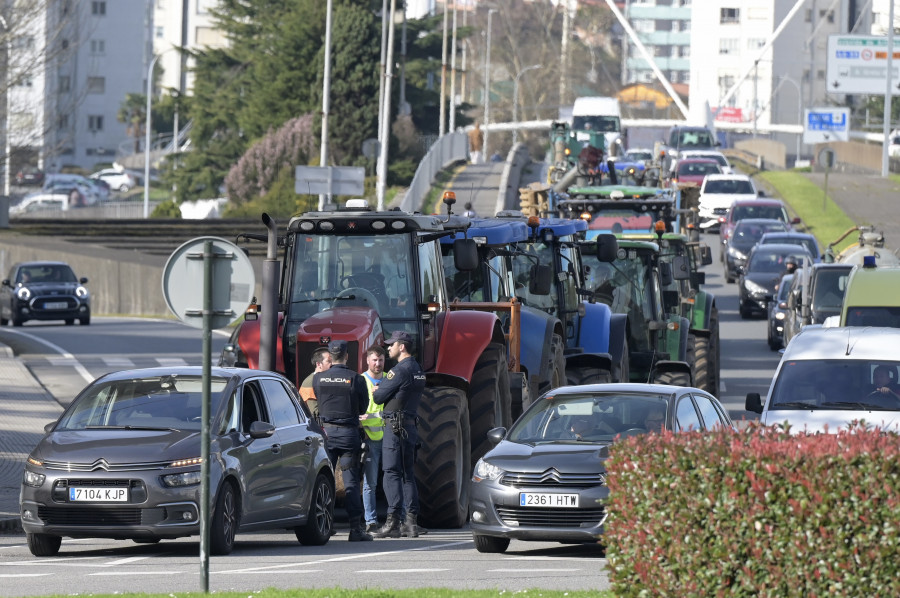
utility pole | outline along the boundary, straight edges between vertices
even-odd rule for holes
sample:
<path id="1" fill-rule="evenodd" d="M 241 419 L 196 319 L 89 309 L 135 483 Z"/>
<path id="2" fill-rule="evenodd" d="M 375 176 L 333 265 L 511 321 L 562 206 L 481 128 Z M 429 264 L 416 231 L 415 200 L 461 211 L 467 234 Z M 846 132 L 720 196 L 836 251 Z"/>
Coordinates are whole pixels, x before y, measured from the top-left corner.
<path id="1" fill-rule="evenodd" d="M 439 121 L 439 137 L 443 137 L 446 131 L 445 125 L 446 121 L 446 91 L 445 91 L 447 68 L 447 49 L 448 19 L 449 15 L 446 4 L 444 4 L 443 26 L 442 49 L 442 60 L 441 75 L 440 98 Z"/>
<path id="2" fill-rule="evenodd" d="M 457 34 L 457 7 L 455 1 L 453 6 L 452 29 L 451 58 L 450 104 L 449 111 L 449 132 L 455 131 L 456 127 L 455 123 L 456 99 L 456 68 Z"/>
<path id="3" fill-rule="evenodd" d="M 484 71 L 484 137 L 483 150 L 484 156 L 491 156 L 488 152 L 489 131 L 488 126 L 490 118 L 490 68 L 492 16 L 498 10 L 489 8 L 487 21 L 486 44 Z"/>
<path id="4" fill-rule="evenodd" d="M 326 17 L 326 33 L 324 53 L 324 64 L 323 87 L 321 144 L 320 149 L 320 166 L 324 167 L 328 166 L 328 119 L 330 107 L 330 87 L 331 65 L 330 57 L 331 49 L 332 17 L 333 0 L 327 0 Z M 326 198 L 325 193 L 319 196 L 319 201 L 318 208 L 320 212 L 324 209 Z"/>
<path id="5" fill-rule="evenodd" d="M 570 32 L 570 5 L 573 0 L 563 0 L 562 4 L 563 8 L 563 24 L 561 44 L 560 68 L 559 97 L 560 106 L 567 106 L 568 92 L 568 51 Z"/>
<path id="6" fill-rule="evenodd" d="M 393 16 L 396 10 L 396 0 L 391 0 L 385 75 L 385 86 L 384 105 L 382 117 L 382 128 L 387 136 L 390 130 L 390 115 L 391 81 L 393 74 L 392 66 L 394 41 L 394 21 Z M 388 154 L 388 142 L 381 144 L 379 158 L 377 166 L 377 181 L 376 185 L 377 207 L 379 211 L 384 209 Z"/>

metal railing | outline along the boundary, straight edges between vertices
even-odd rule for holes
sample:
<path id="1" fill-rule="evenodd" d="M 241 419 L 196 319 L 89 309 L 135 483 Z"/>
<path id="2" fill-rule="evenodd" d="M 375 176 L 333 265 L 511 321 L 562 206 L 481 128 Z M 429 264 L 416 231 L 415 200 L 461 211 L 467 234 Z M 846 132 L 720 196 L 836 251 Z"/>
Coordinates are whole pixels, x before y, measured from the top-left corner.
<path id="1" fill-rule="evenodd" d="M 468 153 L 468 138 L 465 132 L 458 131 L 446 134 L 433 144 L 418 166 L 412 181 L 399 205 L 401 210 L 409 212 L 419 211 L 435 177 L 440 171 L 453 162 L 467 159 Z"/>

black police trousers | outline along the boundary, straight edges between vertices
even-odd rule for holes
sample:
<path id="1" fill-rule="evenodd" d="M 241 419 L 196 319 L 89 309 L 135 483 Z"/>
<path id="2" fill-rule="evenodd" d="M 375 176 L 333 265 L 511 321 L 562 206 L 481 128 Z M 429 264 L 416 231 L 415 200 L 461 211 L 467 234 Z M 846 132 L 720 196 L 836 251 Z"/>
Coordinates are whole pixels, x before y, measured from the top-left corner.
<path id="1" fill-rule="evenodd" d="M 401 513 L 418 515 L 419 510 L 419 503 L 418 494 L 414 471 L 415 449 L 418 437 L 416 427 L 412 419 L 405 418 L 402 427 L 405 433 L 399 436 L 395 434 L 389 422 L 385 424 L 382 451 L 383 486 L 388 503 L 387 513 L 392 514 L 399 518 Z"/>
<path id="2" fill-rule="evenodd" d="M 363 506 L 361 496 L 361 466 L 360 462 L 361 452 L 361 440 L 359 428 L 355 427 L 325 424 L 324 428 L 327 436 L 325 447 L 330 460 L 336 471 L 340 465 L 345 491 L 345 503 L 348 516 L 351 523 L 363 517 Z"/>

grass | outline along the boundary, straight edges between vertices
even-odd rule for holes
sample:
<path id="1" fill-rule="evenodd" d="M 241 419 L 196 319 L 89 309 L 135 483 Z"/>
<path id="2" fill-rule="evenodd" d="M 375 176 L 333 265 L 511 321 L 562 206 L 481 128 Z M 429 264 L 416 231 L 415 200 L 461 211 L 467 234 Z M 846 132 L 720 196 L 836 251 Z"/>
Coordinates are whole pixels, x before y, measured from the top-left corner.
<path id="1" fill-rule="evenodd" d="M 461 590 L 434 588 L 396 589 L 357 589 L 327 588 L 317 589 L 299 588 L 287 590 L 269 588 L 251 592 L 213 592 L 223 598 L 407 598 L 453 598 L 457 597 L 478 598 L 520 597 L 525 598 L 614 598 L 612 591 L 557 591 L 534 589 L 518 591 L 494 590 Z M 89 594 L 93 598 L 127 598 L 131 596 L 146 598 L 202 598 L 210 595 L 199 592 L 179 592 L 177 593 L 141 594 L 137 593 Z"/>
<path id="2" fill-rule="evenodd" d="M 467 164 L 463 161 L 453 165 L 446 169 L 439 171 L 423 201 L 421 212 L 424 214 L 432 214 L 435 210 L 435 206 L 438 205 L 446 188 L 446 183 L 450 182 Z"/>
<path id="3" fill-rule="evenodd" d="M 816 237 L 823 249 L 843 234 L 848 229 L 856 225 L 830 197 L 826 196 L 823 189 L 812 182 L 799 172 L 789 171 L 767 171 L 757 173 L 756 176 L 763 180 L 775 190 L 776 195 L 780 197 L 801 220 L 805 228 Z M 836 253 L 857 241 L 857 235 L 851 234 L 834 248 Z"/>

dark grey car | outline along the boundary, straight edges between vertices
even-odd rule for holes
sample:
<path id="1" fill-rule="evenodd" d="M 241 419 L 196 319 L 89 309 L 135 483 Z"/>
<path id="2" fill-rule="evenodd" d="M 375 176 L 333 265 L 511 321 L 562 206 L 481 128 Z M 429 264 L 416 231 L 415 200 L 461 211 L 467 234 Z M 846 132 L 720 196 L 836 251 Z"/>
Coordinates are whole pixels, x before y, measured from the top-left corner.
<path id="1" fill-rule="evenodd" d="M 90 324 L 91 308 L 91 296 L 86 286 L 88 279 L 83 277 L 79 279 L 67 263 L 52 261 L 34 261 L 14 264 L 5 279 L 0 284 L 0 325 L 5 325 L 11 321 L 14 326 L 20 326 L 28 320 L 62 320 L 69 326 L 77 319 L 82 326 Z"/>
<path id="2" fill-rule="evenodd" d="M 503 427 L 492 430 L 487 434 L 496 445 L 477 462 L 473 473 L 470 502 L 470 523 L 476 548 L 479 552 L 504 552 L 512 539 L 530 541 L 595 542 L 602 536 L 607 514 L 605 506 L 609 491 L 606 484 L 608 447 L 618 438 L 662 430 L 705 430 L 721 426 L 734 429 L 732 421 L 724 408 L 713 396 L 698 388 L 636 383 L 560 387 L 543 395 L 516 421 L 508 432 Z"/>
<path id="3" fill-rule="evenodd" d="M 92 382 L 77 396 L 28 457 L 22 486 L 20 516 L 31 552 L 37 556 L 52 556 L 59 551 L 62 537 L 131 539 L 143 543 L 195 535 L 200 533 L 202 367 L 182 367 L 122 371 L 108 374 Z M 227 554 L 233 550 L 236 532 L 263 529 L 293 529 L 301 544 L 320 545 L 327 542 L 332 531 L 335 488 L 334 474 L 326 454 L 321 428 L 307 417 L 296 392 L 287 379 L 273 372 L 233 368 L 212 368 L 210 378 L 210 553 Z"/>

